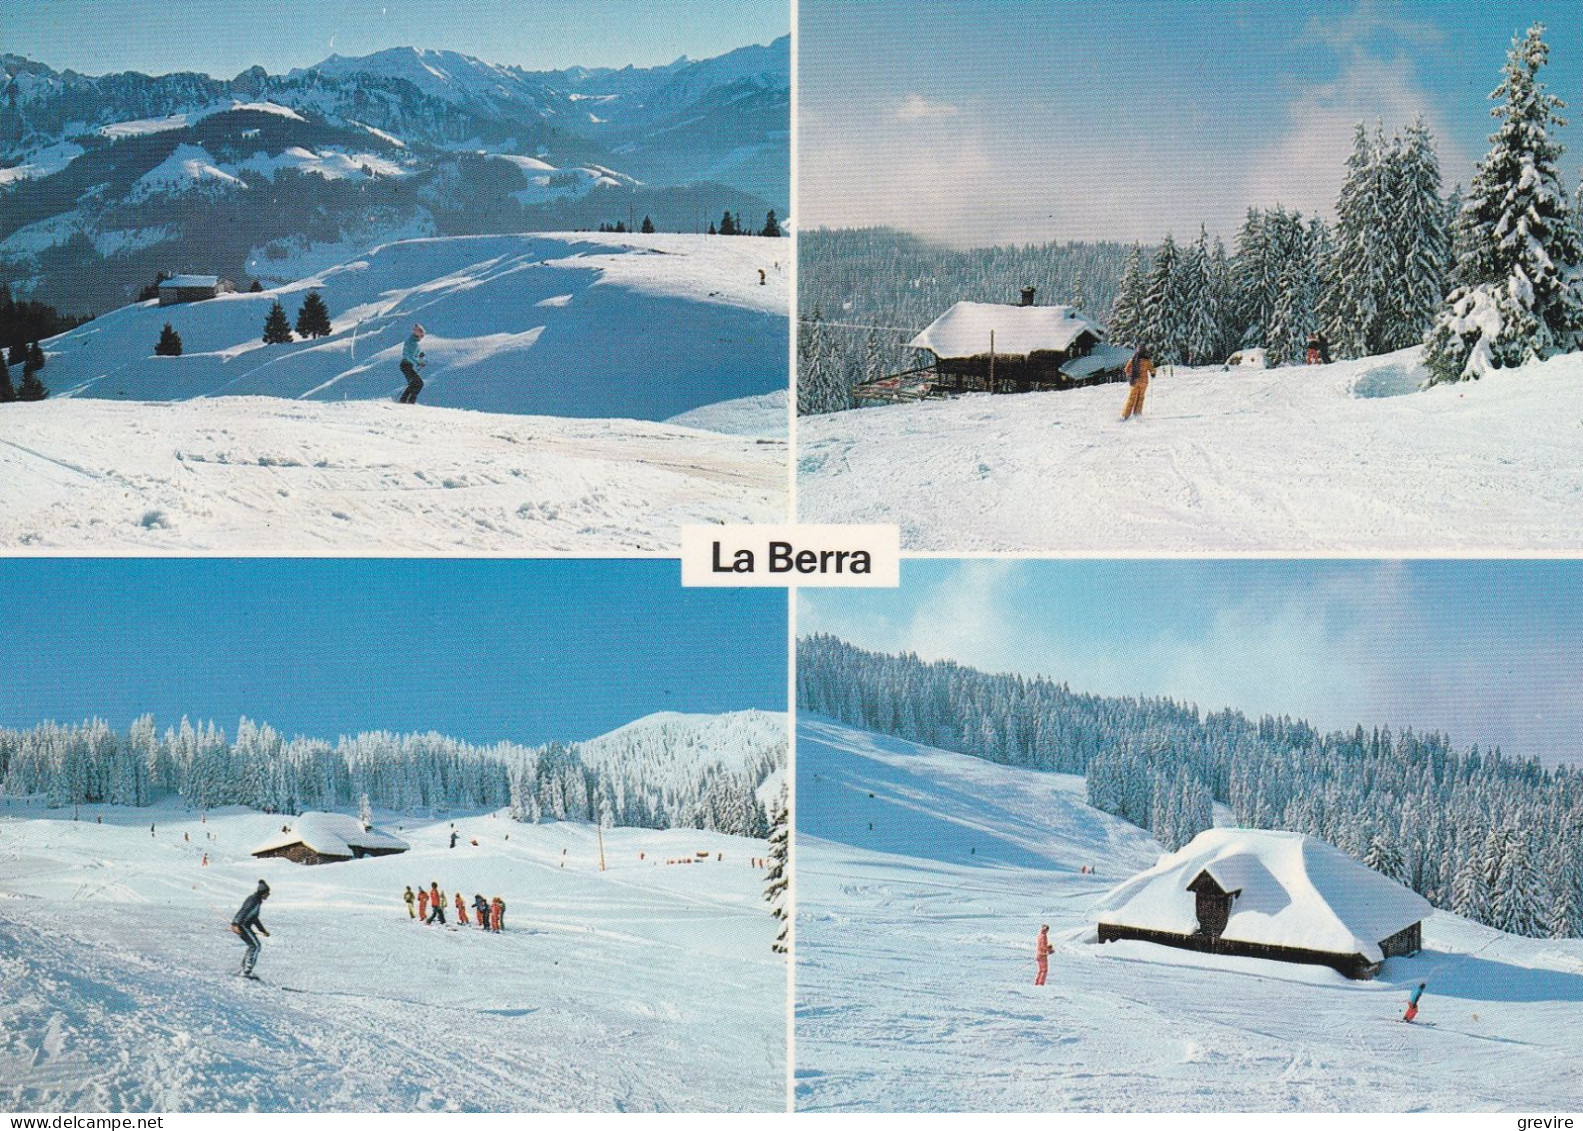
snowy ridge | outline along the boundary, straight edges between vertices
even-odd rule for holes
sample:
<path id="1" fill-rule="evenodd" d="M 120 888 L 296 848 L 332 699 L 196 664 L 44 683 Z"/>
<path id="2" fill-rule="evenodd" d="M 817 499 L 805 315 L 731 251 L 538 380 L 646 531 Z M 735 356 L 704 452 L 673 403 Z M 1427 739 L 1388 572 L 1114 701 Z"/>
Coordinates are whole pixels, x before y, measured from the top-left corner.
<path id="1" fill-rule="evenodd" d="M 796 1104 L 803 1111 L 1295 1111 L 1506 1110 L 1534 1103 L 1565 1109 L 1583 1080 L 1577 1061 L 1583 1049 L 1583 942 L 1516 938 L 1437 911 L 1424 924 L 1424 951 L 1415 958 L 1389 958 L 1375 982 L 1350 982 L 1327 968 L 1188 952 L 1137 941 L 1096 945 L 1091 913 L 1107 889 L 1153 863 L 1161 848 L 1140 830 L 1083 804 L 1081 779 L 1007 767 L 804 716 L 798 723 L 798 970 Z M 1035 936 L 1048 923 L 1054 948 L 1048 986 L 1033 987 Z M 1399 1024 L 1408 988 L 1428 981 L 1420 1025 Z"/>

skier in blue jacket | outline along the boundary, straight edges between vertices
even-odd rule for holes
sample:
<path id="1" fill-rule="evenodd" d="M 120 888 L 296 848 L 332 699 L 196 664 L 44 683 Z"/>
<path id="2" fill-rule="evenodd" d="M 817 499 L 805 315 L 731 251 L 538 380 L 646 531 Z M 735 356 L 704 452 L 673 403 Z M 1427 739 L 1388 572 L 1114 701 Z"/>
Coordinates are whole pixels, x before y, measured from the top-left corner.
<path id="1" fill-rule="evenodd" d="M 1418 1012 L 1419 1002 L 1426 988 L 1426 983 L 1420 983 L 1410 994 L 1408 1006 L 1403 1018 L 1407 1022 L 1413 1021 Z"/>
<path id="2" fill-rule="evenodd" d="M 256 889 L 244 902 L 231 923 L 231 928 L 246 944 L 248 949 L 242 960 L 240 975 L 258 981 L 253 971 L 262 946 L 254 930 L 269 938 L 270 934 L 260 920 L 261 903 L 270 895 L 270 887 L 261 878 Z"/>
<path id="3" fill-rule="evenodd" d="M 418 371 L 426 366 L 425 355 L 420 348 L 420 344 L 426 332 L 422 324 L 414 324 L 411 333 L 404 344 L 400 366 L 403 375 L 409 384 L 399 397 L 400 403 L 415 404 L 424 383 Z"/>

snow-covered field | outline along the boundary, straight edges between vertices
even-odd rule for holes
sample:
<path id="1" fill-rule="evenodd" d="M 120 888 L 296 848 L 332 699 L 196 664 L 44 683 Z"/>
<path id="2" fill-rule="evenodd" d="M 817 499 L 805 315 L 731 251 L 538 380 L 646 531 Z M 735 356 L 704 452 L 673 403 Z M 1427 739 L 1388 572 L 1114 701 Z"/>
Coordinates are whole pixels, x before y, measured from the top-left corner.
<path id="1" fill-rule="evenodd" d="M 786 967 L 770 948 L 777 927 L 762 899 L 764 842 L 697 831 L 607 830 L 602 873 L 593 827 L 564 823 L 522 825 L 495 814 L 457 817 L 458 847 L 447 848 L 452 822 L 379 815 L 380 825 L 413 845 L 404 855 L 311 867 L 247 856 L 283 819 L 239 808 L 212 812 L 84 806 L 79 816 L 9 800 L 0 810 L 0 1107 L 13 1111 L 781 1110 L 785 1099 Z M 469 928 L 426 928 L 408 919 L 401 892 L 435 880 L 448 893 L 504 897 L 506 930 L 497 935 Z M 268 930 L 255 984 L 233 976 L 244 949 L 227 924 L 260 876 L 274 888 L 261 917 Z M 665 861 L 708 851 L 709 859 L 681 867 Z"/>
<path id="2" fill-rule="evenodd" d="M 1085 805 L 1082 778 L 1019 770 L 805 717 L 798 731 L 796 1106 L 801 1110 L 1254 1111 L 1573 1110 L 1583 1090 L 1583 942 L 1517 939 L 1438 911 L 1424 925 L 1425 951 L 1411 959 L 1391 958 L 1375 982 L 1352 982 L 1325 968 L 1198 954 L 1133 941 L 1096 946 L 1089 909 L 1120 880 L 1152 864 L 1162 849 L 1140 829 Z M 1033 987 L 1035 935 L 1046 922 L 1056 946 L 1047 987 Z M 1399 1022 L 1409 986 L 1429 981 L 1419 1024 Z"/>
<path id="3" fill-rule="evenodd" d="M 11 552 L 121 554 L 535 554 L 549 552 L 620 554 L 675 550 L 683 523 L 782 521 L 787 491 L 785 440 L 727 435 L 664 423 L 500 414 L 380 402 L 317 403 L 266 397 L 221 397 L 165 403 L 123 403 L 79 397 L 5 405 L 0 433 L 0 547 Z"/>
<path id="4" fill-rule="evenodd" d="M 1118 384 L 1062 392 L 991 397 L 983 395 L 801 418 L 798 423 L 799 520 L 811 522 L 899 524 L 904 548 L 929 551 L 1026 550 L 1201 553 L 1262 551 L 1359 553 L 1573 551 L 1583 547 L 1583 482 L 1575 475 L 1583 429 L 1583 355 L 1566 356 L 1471 383 L 1416 391 L 1424 373 L 1416 349 L 1359 361 L 1266 370 L 1177 369 L 1152 381 L 1142 419 L 1118 422 L 1127 389 Z"/>

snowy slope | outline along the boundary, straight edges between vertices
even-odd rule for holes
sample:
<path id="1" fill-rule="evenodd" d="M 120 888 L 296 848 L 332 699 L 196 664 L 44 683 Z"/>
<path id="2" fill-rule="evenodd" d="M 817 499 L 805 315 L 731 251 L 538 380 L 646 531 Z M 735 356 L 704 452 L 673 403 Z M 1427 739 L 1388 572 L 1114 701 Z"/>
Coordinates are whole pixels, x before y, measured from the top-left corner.
<path id="1" fill-rule="evenodd" d="M 80 819 L 10 801 L 0 811 L 0 1104 L 9 1111 L 778 1110 L 784 1102 L 785 965 L 769 948 L 776 928 L 761 897 L 763 842 L 694 831 L 606 830 L 606 871 L 600 872 L 593 828 L 568 824 L 520 825 L 490 814 L 456 819 L 459 847 L 448 849 L 450 823 L 380 815 L 380 823 L 414 845 L 407 854 L 310 868 L 246 856 L 282 819 L 238 808 L 200 816 L 177 809 L 83 808 Z M 508 906 L 504 933 L 420 926 L 409 919 L 400 892 L 433 881 L 448 893 L 501 895 Z M 274 888 L 261 916 L 268 930 L 256 985 L 232 976 L 244 948 L 225 926 L 260 875 Z M 662 861 L 707 851 L 711 859 L 680 868 Z"/>
<path id="2" fill-rule="evenodd" d="M 683 523 L 783 521 L 786 495 L 786 448 L 783 441 L 713 434 L 671 424 L 496 414 L 379 402 L 315 403 L 260 397 L 224 397 L 165 404 L 54 397 L 41 403 L 5 405 L 0 433 L 0 547 L 11 552 L 293 554 L 529 554 L 569 552 L 611 554 L 675 551 Z"/>
<path id="3" fill-rule="evenodd" d="M 378 247 L 365 256 L 276 289 L 163 308 L 152 302 L 125 307 L 47 342 L 47 382 L 57 395 L 146 400 L 256 394 L 327 401 L 393 398 L 406 384 L 398 369 L 402 345 L 415 320 L 427 328 L 424 404 L 491 411 L 660 420 L 703 405 L 786 388 L 788 307 L 786 274 L 771 267 L 786 248 L 780 241 L 689 236 L 514 235 L 408 240 Z M 260 337 L 269 307 L 279 300 L 292 320 L 309 290 L 319 291 L 329 308 L 334 332 L 327 338 L 266 347 Z M 152 350 L 166 321 L 182 336 L 181 357 L 155 357 Z"/>
<path id="4" fill-rule="evenodd" d="M 1583 502 L 1575 473 L 1583 405 L 1583 355 L 1566 356 L 1469 384 L 1414 391 L 1425 375 L 1416 350 L 1315 368 L 1169 370 L 1151 383 L 1144 417 L 1124 424 L 1117 421 L 1127 391 L 1120 385 L 991 398 L 983 395 L 806 417 L 798 421 L 800 521 L 900 524 L 904 548 L 920 550 L 1053 550 L 1109 553 L 1277 551 L 1375 553 L 1576 549 L 1583 546 Z"/>
<path id="5" fill-rule="evenodd" d="M 1095 945 L 1091 908 L 1114 884 L 1153 863 L 1161 848 L 1140 830 L 1084 805 L 1082 778 L 1024 771 L 804 717 L 797 731 L 797 1107 L 802 1110 L 1250 1111 L 1569 1110 L 1583 1091 L 1583 942 L 1517 939 L 1438 911 L 1425 924 L 1425 952 L 1413 959 L 1391 958 L 1376 982 L 1350 982 L 1328 969 L 1198 954 L 1133 942 Z M 1033 987 L 1035 936 L 1045 922 L 1056 945 L 1048 987 Z M 1398 1022 L 1409 986 L 1428 979 L 1420 1025 Z"/>

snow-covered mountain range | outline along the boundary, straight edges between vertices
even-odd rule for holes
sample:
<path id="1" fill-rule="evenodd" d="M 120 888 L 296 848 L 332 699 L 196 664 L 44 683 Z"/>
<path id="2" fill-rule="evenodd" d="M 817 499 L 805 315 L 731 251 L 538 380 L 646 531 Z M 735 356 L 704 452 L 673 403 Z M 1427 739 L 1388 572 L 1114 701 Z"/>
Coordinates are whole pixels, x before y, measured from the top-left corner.
<path id="1" fill-rule="evenodd" d="M 332 56 L 315 66 L 272 77 L 257 66 L 228 81 L 197 74 L 85 76 L 12 55 L 0 55 L 0 272 L 18 292 L 76 311 L 101 312 L 125 300 L 161 269 L 280 281 L 267 264 L 313 242 L 370 245 L 399 233 L 428 235 L 640 225 L 645 216 L 661 231 L 699 231 L 729 209 L 754 228 L 789 199 L 789 41 L 784 39 L 701 61 L 681 59 L 665 67 L 531 72 L 445 51 L 400 47 L 357 58 Z"/>

